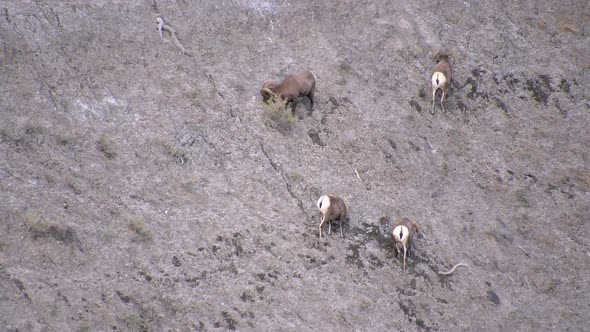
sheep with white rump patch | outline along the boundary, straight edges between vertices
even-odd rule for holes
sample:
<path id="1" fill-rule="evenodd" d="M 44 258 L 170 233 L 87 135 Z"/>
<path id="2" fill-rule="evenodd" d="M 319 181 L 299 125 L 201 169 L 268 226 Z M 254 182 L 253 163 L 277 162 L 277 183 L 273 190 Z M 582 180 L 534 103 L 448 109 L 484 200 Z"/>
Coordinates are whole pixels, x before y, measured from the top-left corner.
<path id="1" fill-rule="evenodd" d="M 450 86 L 452 82 L 452 71 L 451 62 L 448 60 L 453 57 L 454 58 L 451 52 L 442 53 L 438 50 L 433 57 L 434 61 L 438 55 L 439 61 L 435 67 L 431 78 L 432 88 L 432 107 L 431 114 L 434 114 L 435 98 L 436 93 L 440 88 L 441 92 L 441 99 L 440 101 L 443 112 L 446 112 L 444 105 L 444 98 L 448 95 L 448 91 Z"/>
<path id="2" fill-rule="evenodd" d="M 392 231 L 393 238 L 395 243 L 396 251 L 396 258 L 403 249 L 403 265 L 404 273 L 406 270 L 406 257 L 410 255 L 411 248 L 413 235 L 419 231 L 416 221 L 405 218 L 401 218 L 397 220 L 397 221 Z"/>
<path id="3" fill-rule="evenodd" d="M 322 238 L 322 229 L 323 225 L 327 222 L 329 226 L 328 234 L 331 234 L 331 223 L 335 220 L 339 220 L 341 235 L 343 237 L 342 227 L 342 223 L 347 217 L 347 209 L 346 205 L 342 199 L 336 196 L 332 195 L 323 195 L 318 199 L 317 203 L 317 207 L 321 214 L 321 222 L 319 227 L 319 231 L 320 239 Z"/>

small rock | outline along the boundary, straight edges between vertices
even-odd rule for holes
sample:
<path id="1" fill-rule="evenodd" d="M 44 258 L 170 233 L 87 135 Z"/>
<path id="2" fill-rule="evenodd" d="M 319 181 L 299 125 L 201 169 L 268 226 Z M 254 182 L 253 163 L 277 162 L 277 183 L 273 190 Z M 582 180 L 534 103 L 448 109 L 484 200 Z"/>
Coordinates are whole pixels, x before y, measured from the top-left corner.
<path id="1" fill-rule="evenodd" d="M 176 267 L 180 267 L 182 264 L 178 258 L 176 257 L 178 256 L 173 256 L 172 260 L 172 264 Z"/>
<path id="2" fill-rule="evenodd" d="M 487 293 L 487 298 L 495 304 L 498 305 L 500 304 L 500 300 L 498 296 L 494 291 L 490 290 Z"/>

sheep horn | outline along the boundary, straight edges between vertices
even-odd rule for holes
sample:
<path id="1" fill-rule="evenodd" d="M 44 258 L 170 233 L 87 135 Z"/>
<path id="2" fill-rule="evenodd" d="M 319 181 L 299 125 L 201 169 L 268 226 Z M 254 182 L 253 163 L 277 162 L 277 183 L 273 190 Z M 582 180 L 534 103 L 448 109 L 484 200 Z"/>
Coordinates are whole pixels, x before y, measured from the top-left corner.
<path id="1" fill-rule="evenodd" d="M 286 100 L 285 100 L 281 97 L 280 93 L 274 93 L 273 91 L 268 88 L 262 88 L 262 91 L 269 94 L 269 99 L 273 101 L 274 102 L 280 102 L 284 104 L 286 104 Z"/>
<path id="2" fill-rule="evenodd" d="M 262 91 L 267 93 L 272 96 L 274 95 L 274 92 L 268 88 L 263 88 Z"/>
<path id="3" fill-rule="evenodd" d="M 434 60 L 437 56 L 438 55 L 440 54 L 440 50 L 437 50 L 434 55 L 432 59 L 434 62 Z"/>

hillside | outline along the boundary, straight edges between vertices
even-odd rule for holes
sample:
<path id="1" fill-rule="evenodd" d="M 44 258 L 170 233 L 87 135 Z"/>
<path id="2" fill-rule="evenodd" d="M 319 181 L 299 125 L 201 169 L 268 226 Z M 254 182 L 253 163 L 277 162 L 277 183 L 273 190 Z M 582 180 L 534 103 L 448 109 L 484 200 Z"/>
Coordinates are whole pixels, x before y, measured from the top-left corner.
<path id="1" fill-rule="evenodd" d="M 585 331 L 589 316 L 590 244 L 590 100 L 590 8 L 586 0 L 562 1 L 558 9 L 552 1 L 476 1 L 448 3 L 427 1 L 247 0 L 205 0 L 63 1 L 3 1 L 0 22 L 0 321 L 1 331 L 350 331 Z M 318 76 L 314 108 L 305 97 L 296 105 L 293 118 L 272 118 L 259 93 L 263 81 L 310 69 Z M 444 112 L 430 113 L 432 56 L 437 49 L 451 50 L 455 56 L 454 83 Z M 344 226 L 344 239 L 336 231 L 319 239 L 316 200 L 325 193 L 339 194 L 348 204 L 351 218 Z M 404 274 L 389 234 L 393 224 L 400 216 L 415 219 L 422 228 Z M 166 33 L 161 40 L 155 23 L 159 13 L 174 29 L 189 54 L 183 55 Z M 439 275 L 460 261 L 467 264 L 448 276 Z"/>

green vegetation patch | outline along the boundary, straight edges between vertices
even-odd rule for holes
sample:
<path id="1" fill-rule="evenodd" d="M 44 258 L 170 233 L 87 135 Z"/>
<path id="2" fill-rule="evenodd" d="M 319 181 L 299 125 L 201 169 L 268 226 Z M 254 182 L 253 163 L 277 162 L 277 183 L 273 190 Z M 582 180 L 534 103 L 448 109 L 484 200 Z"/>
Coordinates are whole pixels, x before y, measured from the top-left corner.
<path id="1" fill-rule="evenodd" d="M 100 151 L 104 154 L 107 159 L 114 159 L 117 155 L 115 148 L 115 145 L 112 139 L 108 135 L 104 134 L 100 138 L 97 143 L 97 147 L 99 151 Z"/>
<path id="2" fill-rule="evenodd" d="M 135 237 L 135 242 L 149 242 L 153 240 L 153 236 L 152 233 L 146 225 L 142 217 L 138 216 L 134 216 L 129 218 L 128 223 L 129 228 L 133 233 Z"/>
<path id="3" fill-rule="evenodd" d="M 123 317 L 122 320 L 131 331 L 145 332 L 149 331 L 149 327 L 147 322 L 137 314 L 131 314 Z"/>
<path id="4" fill-rule="evenodd" d="M 298 120 L 293 114 L 292 110 L 287 107 L 285 102 L 269 100 L 265 106 L 265 110 L 264 114 L 265 118 L 265 124 L 270 127 L 275 129 L 283 133 L 287 133 L 292 129 L 292 125 Z"/>
<path id="5" fill-rule="evenodd" d="M 28 212 L 25 216 L 25 223 L 31 237 L 35 240 L 42 238 L 50 239 L 58 241 L 68 245 L 75 245 L 79 247 L 80 243 L 76 232 L 71 226 L 64 226 L 42 218 L 32 212 Z"/>

